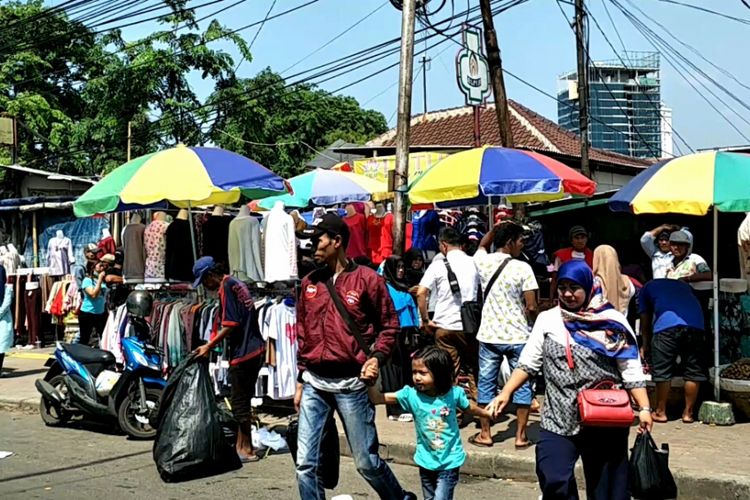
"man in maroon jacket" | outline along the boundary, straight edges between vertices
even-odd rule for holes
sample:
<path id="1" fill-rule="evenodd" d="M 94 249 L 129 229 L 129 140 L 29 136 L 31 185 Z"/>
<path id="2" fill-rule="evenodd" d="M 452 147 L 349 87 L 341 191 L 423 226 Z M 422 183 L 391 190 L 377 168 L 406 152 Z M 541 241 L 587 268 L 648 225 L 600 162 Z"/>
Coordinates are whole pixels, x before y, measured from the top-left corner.
<path id="1" fill-rule="evenodd" d="M 318 224 L 297 234 L 299 238 L 312 239 L 315 263 L 324 266 L 303 279 L 297 311 L 298 368 L 299 372 L 297 389 L 294 402 L 299 414 L 297 472 L 300 495 L 302 499 L 325 500 L 325 494 L 319 475 L 321 439 L 326 421 L 336 409 L 343 424 L 357 469 L 383 500 L 417 498 L 404 490 L 388 466 L 378 455 L 378 439 L 374 421 L 375 409 L 368 397 L 366 385 L 375 383 L 379 370 L 389 355 L 399 330 L 399 321 L 383 279 L 370 269 L 349 261 L 345 255 L 350 233 L 346 224 L 338 215 L 326 214 Z M 327 283 L 331 284 L 350 318 L 343 318 L 329 292 Z M 369 352 L 365 352 L 349 325 L 352 321 L 362 336 Z"/>

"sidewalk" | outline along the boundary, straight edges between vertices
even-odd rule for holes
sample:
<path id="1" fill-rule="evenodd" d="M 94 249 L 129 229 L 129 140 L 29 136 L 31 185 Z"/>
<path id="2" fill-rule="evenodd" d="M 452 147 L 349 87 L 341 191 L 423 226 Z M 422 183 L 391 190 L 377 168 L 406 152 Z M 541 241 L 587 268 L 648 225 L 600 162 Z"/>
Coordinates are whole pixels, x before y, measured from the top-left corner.
<path id="1" fill-rule="evenodd" d="M 698 423 L 688 425 L 675 421 L 665 424 L 656 424 L 653 435 L 658 444 L 665 442 L 670 444 L 670 467 L 678 483 L 681 499 L 750 499 L 750 462 L 747 458 L 750 447 L 750 423 L 724 427 L 709 426 Z M 478 448 L 468 443 L 468 438 L 479 430 L 472 426 L 462 429 L 462 435 L 469 458 L 461 471 L 471 475 L 531 482 L 536 482 L 534 448 L 518 451 L 514 449 L 515 418 L 510 415 L 507 420 L 494 425 L 495 445 L 491 448 Z M 36 379 L 44 376 L 44 363 L 53 349 L 15 351 L 6 355 L 0 386 L 0 410 L 11 410 L 38 413 L 39 397 L 34 385 Z M 404 464 L 412 464 L 415 442 L 413 424 L 389 421 L 385 415 L 384 407 L 378 407 L 377 426 L 381 444 L 381 455 L 388 460 Z M 536 441 L 539 431 L 539 416 L 531 416 L 529 438 Z M 349 453 L 340 423 L 342 453 Z M 584 485 L 580 464 L 577 470 L 580 488 Z M 635 435 L 635 427 L 631 433 L 631 441 Z"/>

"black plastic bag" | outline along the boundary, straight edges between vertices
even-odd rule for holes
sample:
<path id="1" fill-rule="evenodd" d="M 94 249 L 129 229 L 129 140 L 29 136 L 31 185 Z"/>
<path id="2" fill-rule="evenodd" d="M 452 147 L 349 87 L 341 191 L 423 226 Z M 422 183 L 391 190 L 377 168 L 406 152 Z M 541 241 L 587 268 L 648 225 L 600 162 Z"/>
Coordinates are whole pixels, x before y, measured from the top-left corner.
<path id="1" fill-rule="evenodd" d="M 677 498 L 677 487 L 668 465 L 669 451 L 668 444 L 663 444 L 660 450 L 651 436 L 647 431 L 637 437 L 631 455 L 629 465 L 629 474 L 630 494 L 637 500 L 663 500 Z"/>
<path id="2" fill-rule="evenodd" d="M 339 477 L 340 451 L 338 434 L 334 417 L 330 415 L 324 427 L 321 445 L 318 471 L 322 480 L 324 488 L 329 489 L 334 489 L 338 485 Z M 290 423 L 287 429 L 286 437 L 287 445 L 289 449 L 295 465 L 297 460 L 298 442 L 298 420 L 294 419 Z"/>
<path id="3" fill-rule="evenodd" d="M 162 480 L 166 482 L 174 482 L 214 475 L 240 468 L 241 463 L 235 449 L 226 441 L 212 387 L 206 360 L 191 356 L 180 364 L 170 378 L 163 394 L 157 417 L 158 429 L 153 449 L 153 457 Z"/>

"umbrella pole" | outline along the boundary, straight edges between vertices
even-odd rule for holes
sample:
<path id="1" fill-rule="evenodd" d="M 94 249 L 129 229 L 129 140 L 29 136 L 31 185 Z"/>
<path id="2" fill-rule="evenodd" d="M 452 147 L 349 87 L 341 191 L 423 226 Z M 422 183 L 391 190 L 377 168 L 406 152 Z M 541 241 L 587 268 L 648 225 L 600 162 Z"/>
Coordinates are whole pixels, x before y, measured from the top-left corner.
<path id="1" fill-rule="evenodd" d="M 194 260 L 195 262 L 198 258 L 197 253 L 197 246 L 195 234 L 193 217 L 191 204 L 192 203 L 188 202 L 189 227 L 190 231 L 191 241 L 191 247 Z"/>
<path id="2" fill-rule="evenodd" d="M 715 369 L 714 380 L 714 396 L 716 401 L 719 402 L 720 390 L 719 361 L 719 336 L 720 332 L 719 317 L 719 294 L 718 259 L 718 211 L 715 204 L 713 207 L 713 308 L 714 342 L 714 365 Z"/>

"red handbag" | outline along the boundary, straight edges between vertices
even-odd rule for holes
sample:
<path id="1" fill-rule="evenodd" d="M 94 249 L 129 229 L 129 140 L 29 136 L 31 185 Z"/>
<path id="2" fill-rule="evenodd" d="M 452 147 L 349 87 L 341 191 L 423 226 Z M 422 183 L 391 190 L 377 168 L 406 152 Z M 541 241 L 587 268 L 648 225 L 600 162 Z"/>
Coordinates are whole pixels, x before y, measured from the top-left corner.
<path id="1" fill-rule="evenodd" d="M 628 393 L 624 390 L 615 388 L 615 381 L 602 381 L 593 388 L 581 390 L 577 397 L 580 419 L 579 425 L 593 427 L 629 427 L 633 424 L 634 416 Z M 575 369 L 570 342 L 570 335 L 568 335 L 566 349 L 567 362 L 571 370 Z"/>

